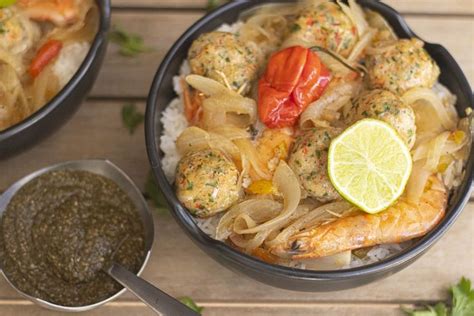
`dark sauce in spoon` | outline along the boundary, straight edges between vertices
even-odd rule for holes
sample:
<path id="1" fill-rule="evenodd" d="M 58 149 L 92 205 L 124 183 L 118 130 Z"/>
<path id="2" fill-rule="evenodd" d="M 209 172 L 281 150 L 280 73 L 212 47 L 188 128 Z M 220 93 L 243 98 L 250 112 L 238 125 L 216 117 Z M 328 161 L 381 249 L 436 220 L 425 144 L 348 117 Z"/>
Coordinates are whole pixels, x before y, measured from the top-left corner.
<path id="1" fill-rule="evenodd" d="M 117 283 L 102 270 L 107 268 L 113 260 L 133 272 L 138 272 L 145 258 L 145 246 L 143 225 L 134 204 L 123 190 L 111 180 L 102 176 L 84 171 L 63 170 L 50 172 L 37 177 L 21 188 L 11 200 L 2 217 L 0 228 L 0 262 L 4 272 L 12 283 L 23 292 L 49 302 L 65 306 L 84 306 L 104 300 L 123 288 Z"/>

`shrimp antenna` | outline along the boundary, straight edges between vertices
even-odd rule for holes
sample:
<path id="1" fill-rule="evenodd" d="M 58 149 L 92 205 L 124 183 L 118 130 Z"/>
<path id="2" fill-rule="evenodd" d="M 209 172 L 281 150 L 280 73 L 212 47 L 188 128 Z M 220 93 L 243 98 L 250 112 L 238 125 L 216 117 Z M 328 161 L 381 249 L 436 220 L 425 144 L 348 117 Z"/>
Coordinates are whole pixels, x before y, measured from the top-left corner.
<path id="1" fill-rule="evenodd" d="M 347 61 L 333 52 L 323 47 L 319 46 L 313 46 L 309 49 L 315 52 L 323 52 L 329 55 L 333 58 L 339 62 L 344 66 L 354 72 L 358 73 L 362 78 L 367 75 L 367 71 L 366 70 L 363 66 L 359 65 L 355 66 L 350 65 Z"/>

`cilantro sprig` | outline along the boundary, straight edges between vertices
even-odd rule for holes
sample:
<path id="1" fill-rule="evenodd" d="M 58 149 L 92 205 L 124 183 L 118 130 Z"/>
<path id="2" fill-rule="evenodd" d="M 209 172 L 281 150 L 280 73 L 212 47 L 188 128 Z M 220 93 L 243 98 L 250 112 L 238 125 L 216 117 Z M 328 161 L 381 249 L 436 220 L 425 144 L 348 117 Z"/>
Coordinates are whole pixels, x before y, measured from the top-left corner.
<path id="1" fill-rule="evenodd" d="M 207 11 L 211 11 L 229 1 L 227 0 L 208 0 L 208 5 L 207 3 L 206 9 Z"/>
<path id="2" fill-rule="evenodd" d="M 204 308 L 203 307 L 199 307 L 193 300 L 193 299 L 187 296 L 183 297 L 182 296 L 179 300 L 184 304 L 194 311 L 200 314 L 201 314 Z"/>
<path id="3" fill-rule="evenodd" d="M 145 189 L 146 197 L 152 200 L 154 205 L 160 213 L 166 213 L 168 209 L 168 205 L 165 198 L 163 194 L 156 183 L 156 182 L 151 171 L 148 174 L 147 179 L 145 185 Z"/>
<path id="4" fill-rule="evenodd" d="M 133 134 L 138 126 L 142 123 L 144 119 L 144 115 L 140 112 L 138 110 L 135 104 L 130 103 L 125 105 L 124 105 L 121 112 L 123 125 L 128 129 L 130 134 Z"/>
<path id="5" fill-rule="evenodd" d="M 143 38 L 140 35 L 132 33 L 128 33 L 124 30 L 116 26 L 114 26 L 112 31 L 110 32 L 109 37 L 110 41 L 120 47 L 119 53 L 124 56 L 129 57 L 133 57 L 138 55 L 138 54 L 150 51 L 151 49 L 145 45 Z"/>
<path id="6" fill-rule="evenodd" d="M 424 309 L 408 310 L 404 309 L 407 315 L 412 316 L 474 316 L 474 290 L 471 286 L 471 281 L 463 277 L 457 285 L 451 287 L 452 300 L 450 309 L 444 302 L 440 302 L 433 306 L 428 306 Z"/>

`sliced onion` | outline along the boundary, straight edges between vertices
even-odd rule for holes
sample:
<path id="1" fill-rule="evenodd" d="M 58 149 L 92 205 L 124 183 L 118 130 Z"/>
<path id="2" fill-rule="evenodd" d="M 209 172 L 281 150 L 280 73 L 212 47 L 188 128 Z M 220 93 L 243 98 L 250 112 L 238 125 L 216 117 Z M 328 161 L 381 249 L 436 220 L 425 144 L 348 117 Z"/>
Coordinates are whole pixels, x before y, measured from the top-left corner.
<path id="1" fill-rule="evenodd" d="M 247 159 L 250 165 L 255 172 L 261 179 L 265 179 L 267 180 L 271 179 L 271 175 L 266 165 L 266 162 L 261 161 L 257 151 L 253 144 L 247 139 L 236 139 L 234 142 L 240 151 L 243 156 Z"/>
<path id="2" fill-rule="evenodd" d="M 256 248 L 260 247 L 269 236 L 278 232 L 282 228 L 286 226 L 290 222 L 308 213 L 311 208 L 311 205 L 300 205 L 293 214 L 289 217 L 288 221 L 283 222 L 279 225 L 276 226 L 271 229 L 259 231 L 258 233 L 254 234 L 246 235 L 245 241 L 240 241 L 239 247 L 244 248 L 247 253 L 252 253 Z M 234 232 L 238 233 L 239 229 L 241 231 L 246 228 L 251 228 L 256 226 L 252 226 L 255 222 L 253 218 L 250 220 L 244 218 L 249 215 L 246 215 L 243 214 L 236 217 L 234 225 Z M 237 223 L 242 215 L 240 227 Z M 281 211 L 281 205 L 278 212 L 275 216 Z M 245 225 L 241 225 L 245 222 Z"/>
<path id="3" fill-rule="evenodd" d="M 425 160 L 420 160 L 413 163 L 412 172 L 407 184 L 406 188 L 405 193 L 409 202 L 418 203 L 424 191 L 427 182 L 429 177 L 432 173 L 431 171 L 425 169 Z"/>
<path id="4" fill-rule="evenodd" d="M 413 105 L 419 102 L 423 102 L 423 105 L 431 107 L 436 111 L 437 117 L 440 121 L 442 125 L 445 129 L 451 130 L 456 129 L 457 119 L 451 111 L 448 111 L 436 94 L 432 90 L 425 88 L 414 88 L 409 90 L 403 94 L 402 99 L 408 104 Z"/>
<path id="5" fill-rule="evenodd" d="M 371 43 L 376 33 L 376 30 L 372 29 L 368 29 L 362 36 L 352 50 L 350 56 L 349 54 L 348 61 L 351 63 L 357 62 L 360 57 L 364 51 Z"/>
<path id="6" fill-rule="evenodd" d="M 207 129 L 232 123 L 240 127 L 246 127 L 256 122 L 257 116 L 257 106 L 255 100 L 241 96 L 240 94 L 227 88 L 219 82 L 202 76 L 194 75 L 188 75 L 185 80 L 189 85 L 210 97 L 204 100 L 202 106 L 202 126 Z M 229 118 L 229 114 L 240 118 L 238 120 Z"/>
<path id="7" fill-rule="evenodd" d="M 208 130 L 210 132 L 227 138 L 231 140 L 242 139 L 246 139 L 250 137 L 249 133 L 244 129 L 239 128 L 232 126 L 226 125 L 222 125 L 220 126 L 214 127 Z"/>
<path id="8" fill-rule="evenodd" d="M 309 227 L 313 228 L 330 219 L 337 219 L 337 217 L 333 215 L 333 213 L 342 214 L 352 208 L 352 207 L 349 203 L 344 201 L 345 202 L 335 202 L 327 204 L 320 206 L 315 209 L 311 211 L 306 215 L 300 218 L 287 227 L 281 232 L 272 240 L 266 242 L 266 246 L 272 247 L 284 243 L 289 240 L 289 238 L 304 229 Z"/>
<path id="9" fill-rule="evenodd" d="M 242 214 L 248 214 L 261 211 L 276 216 L 282 208 L 282 204 L 278 202 L 268 199 L 249 199 L 234 206 L 221 218 L 217 226 L 216 233 L 216 240 L 224 240 L 228 238 L 233 232 L 233 227 L 235 218 Z"/>
<path id="10" fill-rule="evenodd" d="M 334 84 L 331 84 L 328 90 L 316 101 L 310 104 L 306 110 L 301 115 L 299 124 L 301 128 L 310 128 L 316 126 L 322 119 L 326 109 L 330 111 L 338 111 L 351 100 L 352 97 L 356 94 L 360 87 L 360 81 L 348 81 L 346 82 L 334 81 Z"/>
<path id="11" fill-rule="evenodd" d="M 366 31 L 368 27 L 368 24 L 365 18 L 364 12 L 356 2 L 352 0 L 349 0 L 349 6 L 339 0 L 336 0 L 337 4 L 341 7 L 342 11 L 348 16 L 356 27 L 358 32 L 359 37 L 361 37 Z"/>
<path id="12" fill-rule="evenodd" d="M 365 14 L 363 10 L 360 5 L 359 6 L 355 0 L 349 0 L 348 2 L 359 33 L 359 37 L 366 33 L 369 27 Z"/>
<path id="13" fill-rule="evenodd" d="M 212 79 L 197 75 L 188 75 L 185 79 L 188 84 L 194 88 L 204 93 L 205 95 L 210 96 L 222 94 L 227 94 L 238 95 L 237 93 L 229 89 L 220 83 Z"/>
<path id="14" fill-rule="evenodd" d="M 275 172 L 273 180 L 274 185 L 283 197 L 284 203 L 283 209 L 279 215 L 268 221 L 255 227 L 240 231 L 239 233 L 244 234 L 257 233 L 264 230 L 270 230 L 277 226 L 283 222 L 287 221 L 290 216 L 295 212 L 301 198 L 301 189 L 297 177 L 288 165 L 283 161 L 281 161 Z"/>
<path id="15" fill-rule="evenodd" d="M 437 137 L 431 141 L 427 151 L 426 158 L 425 169 L 429 170 L 433 172 L 436 172 L 441 157 L 444 153 L 443 149 L 445 146 L 449 136 L 450 136 L 450 132 L 444 132 Z"/>
<path id="16" fill-rule="evenodd" d="M 370 27 L 375 28 L 380 32 L 387 34 L 388 35 L 382 38 L 385 40 L 395 40 L 398 38 L 397 36 L 390 25 L 385 19 L 384 17 L 377 12 L 372 10 L 366 10 L 366 15 L 367 19 L 366 19 Z"/>
<path id="17" fill-rule="evenodd" d="M 468 144 L 469 138 L 467 134 L 466 135 L 461 142 L 457 143 L 449 139 L 451 132 L 443 132 L 429 141 L 419 145 L 412 153 L 414 162 L 415 161 L 423 159 L 433 160 L 434 153 L 439 153 L 440 156 L 448 155 L 453 154 L 460 150 Z"/>
<path id="18" fill-rule="evenodd" d="M 194 127 L 188 127 L 178 138 L 176 142 L 177 149 L 179 154 L 183 156 L 191 152 L 203 150 L 209 148 L 222 150 L 225 153 L 235 161 L 240 160 L 240 152 L 237 146 L 230 140 L 222 136 L 213 133 L 209 133 L 202 129 L 192 126 Z"/>
<path id="19" fill-rule="evenodd" d="M 218 94 L 204 100 L 203 103 L 203 113 L 202 124 L 207 128 L 211 128 L 222 125 L 229 124 L 226 117 L 230 114 L 234 114 L 243 117 L 243 121 L 238 126 L 248 126 L 256 122 L 257 114 L 257 106 L 255 101 L 249 98 L 245 98 L 239 95 L 229 94 Z"/>

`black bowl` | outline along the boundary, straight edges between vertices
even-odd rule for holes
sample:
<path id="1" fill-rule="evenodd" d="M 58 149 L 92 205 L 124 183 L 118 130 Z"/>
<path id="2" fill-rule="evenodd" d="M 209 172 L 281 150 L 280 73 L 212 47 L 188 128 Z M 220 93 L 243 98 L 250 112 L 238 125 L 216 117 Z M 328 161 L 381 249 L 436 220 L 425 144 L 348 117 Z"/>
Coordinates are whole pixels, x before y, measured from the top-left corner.
<path id="1" fill-rule="evenodd" d="M 91 45 L 91 47 L 85 59 L 76 73 L 63 89 L 49 102 L 36 112 L 17 124 L 5 130 L 0 132 L 0 159 L 11 155 L 25 149 L 33 144 L 46 137 L 72 117 L 83 101 L 89 92 L 93 85 L 101 67 L 105 55 L 107 43 L 107 36 L 110 23 L 110 0 L 96 0 L 100 10 L 100 21 L 98 31 Z"/>
<path id="2" fill-rule="evenodd" d="M 469 199 L 473 172 L 474 155 L 470 155 L 466 168 L 466 174 L 460 187 L 450 198 L 446 216 L 432 231 L 398 254 L 380 262 L 352 269 L 329 271 L 313 271 L 290 268 L 269 264 L 247 255 L 209 237 L 200 230 L 182 204 L 178 201 L 173 188 L 167 181 L 161 166 L 162 153 L 158 150 L 162 128 L 160 121 L 161 113 L 174 96 L 173 91 L 172 77 L 179 72 L 180 65 L 185 58 L 192 42 L 199 34 L 211 31 L 223 23 L 234 23 L 241 12 L 263 3 L 278 2 L 269 0 L 259 1 L 248 0 L 232 2 L 210 13 L 190 27 L 172 47 L 163 61 L 156 75 L 149 94 L 146 116 L 146 140 L 149 159 L 156 179 L 167 200 L 171 207 L 173 215 L 183 229 L 199 247 L 216 260 L 225 266 L 267 284 L 286 289 L 305 291 L 326 291 L 346 289 L 366 284 L 399 271 L 413 262 L 428 250 L 448 229 L 454 222 Z M 465 109 L 473 104 L 471 89 L 461 69 L 446 49 L 439 45 L 427 43 L 425 47 L 441 68 L 440 81 L 456 94 L 458 99 L 456 107 L 460 115 L 464 117 Z M 416 37 L 398 12 L 378 1 L 360 0 L 362 6 L 376 11 L 383 15 L 392 26 L 400 38 Z"/>

